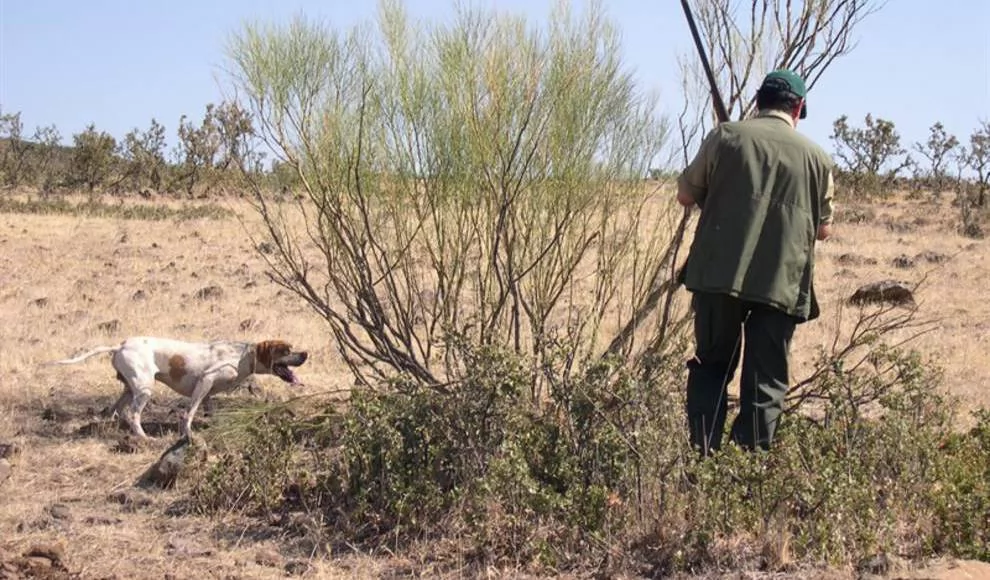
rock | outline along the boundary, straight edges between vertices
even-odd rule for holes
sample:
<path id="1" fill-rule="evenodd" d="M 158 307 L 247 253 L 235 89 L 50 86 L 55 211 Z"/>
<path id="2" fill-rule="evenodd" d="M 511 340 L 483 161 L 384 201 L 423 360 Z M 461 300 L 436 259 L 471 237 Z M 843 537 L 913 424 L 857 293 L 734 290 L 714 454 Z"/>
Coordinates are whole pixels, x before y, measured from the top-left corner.
<path id="1" fill-rule="evenodd" d="M 50 301 L 47 297 L 43 297 L 34 300 L 30 303 L 34 306 L 38 308 L 45 308 L 49 305 Z"/>
<path id="2" fill-rule="evenodd" d="M 131 301 L 141 301 L 147 299 L 147 293 L 143 290 L 139 288 L 131 297 Z"/>
<path id="3" fill-rule="evenodd" d="M 11 477 L 12 473 L 12 467 L 9 462 L 5 459 L 0 459 L 0 485 L 3 485 L 4 482 Z"/>
<path id="4" fill-rule="evenodd" d="M 169 448 L 161 456 L 139 479 L 135 485 L 145 489 L 152 488 L 169 489 L 173 487 L 183 471 L 194 463 L 205 462 L 206 454 L 206 445 L 201 438 L 184 436 L 177 441 Z"/>
<path id="5" fill-rule="evenodd" d="M 892 280 L 885 280 L 861 286 L 848 300 L 849 304 L 859 305 L 888 303 L 893 305 L 914 306 L 915 302 L 912 290 L 903 283 Z"/>

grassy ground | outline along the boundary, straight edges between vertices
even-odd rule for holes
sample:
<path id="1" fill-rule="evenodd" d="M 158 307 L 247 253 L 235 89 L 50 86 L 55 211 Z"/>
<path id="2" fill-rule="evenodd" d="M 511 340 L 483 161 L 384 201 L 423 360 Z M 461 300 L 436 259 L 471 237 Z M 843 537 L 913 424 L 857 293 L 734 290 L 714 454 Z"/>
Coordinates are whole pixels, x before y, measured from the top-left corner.
<path id="1" fill-rule="evenodd" d="M 425 562 L 352 556 L 333 561 L 311 559 L 306 547 L 230 516 L 224 522 L 170 514 L 182 491 L 144 495 L 129 489 L 136 478 L 175 438 L 175 424 L 185 402 L 162 386 L 145 414 L 145 428 L 160 435 L 153 444 L 133 451 L 117 448 L 126 432 L 105 425 L 95 414 L 116 400 L 120 387 L 102 356 L 72 367 L 38 367 L 41 363 L 134 335 L 161 335 L 193 340 L 224 339 L 243 340 L 284 339 L 311 352 L 309 362 L 298 372 L 305 384 L 292 388 L 271 377 L 258 377 L 259 394 L 240 392 L 217 401 L 219 405 L 234 406 L 258 398 L 276 399 L 348 388 L 349 378 L 319 318 L 264 277 L 264 264 L 236 219 L 126 220 L 112 218 L 2 213 L 0 217 L 0 421 L 0 443 L 13 442 L 22 450 L 12 459 L 13 475 L 0 489 L 0 556 L 18 554 L 34 543 L 56 540 L 65 541 L 67 566 L 87 578 L 266 578 L 307 571 L 314 577 L 379 577 L 427 570 Z M 987 243 L 955 234 L 956 213 L 946 200 L 938 204 L 900 199 L 867 208 L 865 217 L 853 211 L 836 227 L 835 237 L 820 247 L 817 285 L 824 313 L 822 319 L 799 328 L 794 351 L 794 377 L 807 375 L 815 346 L 831 339 L 842 323 L 835 316 L 841 303 L 861 284 L 882 279 L 928 280 L 919 297 L 924 315 L 942 318 L 937 330 L 919 339 L 918 347 L 937 356 L 946 370 L 945 387 L 972 405 L 990 405 L 990 359 L 984 358 L 990 314 L 984 286 L 990 276 Z M 942 567 L 931 573 L 972 577 L 970 569 Z M 227 208 L 250 219 L 249 207 L 234 200 Z"/>

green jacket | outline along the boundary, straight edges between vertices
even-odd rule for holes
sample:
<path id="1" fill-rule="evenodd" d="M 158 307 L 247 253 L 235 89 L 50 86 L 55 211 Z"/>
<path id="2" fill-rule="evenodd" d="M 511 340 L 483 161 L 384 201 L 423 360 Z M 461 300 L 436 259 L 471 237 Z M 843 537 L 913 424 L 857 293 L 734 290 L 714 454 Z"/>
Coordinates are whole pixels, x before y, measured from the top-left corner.
<path id="1" fill-rule="evenodd" d="M 819 313 L 813 287 L 815 243 L 819 225 L 831 223 L 833 191 L 832 160 L 820 147 L 796 131 L 788 115 L 766 111 L 751 119 L 721 124 L 709 133 L 695 158 L 680 177 L 682 187 L 688 191 L 702 211 L 690 250 L 684 281 L 689 291 L 724 293 L 779 308 L 803 322 L 817 318 Z"/>

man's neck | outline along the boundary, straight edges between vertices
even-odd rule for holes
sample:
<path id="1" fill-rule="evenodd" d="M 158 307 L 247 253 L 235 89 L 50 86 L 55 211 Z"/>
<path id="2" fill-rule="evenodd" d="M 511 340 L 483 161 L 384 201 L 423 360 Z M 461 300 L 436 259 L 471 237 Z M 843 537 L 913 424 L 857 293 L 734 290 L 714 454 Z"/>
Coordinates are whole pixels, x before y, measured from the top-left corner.
<path id="1" fill-rule="evenodd" d="M 769 117 L 781 119 L 789 124 L 792 128 L 796 128 L 796 124 L 792 116 L 784 111 L 774 110 L 762 110 L 757 113 L 757 117 Z"/>

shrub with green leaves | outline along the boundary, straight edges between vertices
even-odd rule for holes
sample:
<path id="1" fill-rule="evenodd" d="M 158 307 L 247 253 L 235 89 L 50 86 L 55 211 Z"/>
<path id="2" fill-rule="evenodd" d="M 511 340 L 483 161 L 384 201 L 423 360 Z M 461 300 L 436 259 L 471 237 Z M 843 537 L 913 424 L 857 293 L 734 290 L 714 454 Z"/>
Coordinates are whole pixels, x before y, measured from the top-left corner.
<path id="1" fill-rule="evenodd" d="M 408 380 L 380 390 L 356 389 L 348 402 L 297 416 L 285 414 L 242 422 L 242 442 L 220 454 L 197 487 L 198 506 L 209 511 L 232 509 L 269 513 L 303 511 L 321 522 L 324 543 L 372 550 L 381 546 L 403 550 L 426 544 L 438 561 L 510 566 L 539 571 L 582 568 L 602 562 L 667 574 L 729 568 L 783 570 L 797 567 L 850 565 L 881 553 L 916 559 L 943 554 L 986 559 L 990 517 L 990 413 L 981 412 L 971 433 L 955 433 L 956 407 L 939 389 L 941 372 L 914 352 L 889 346 L 880 338 L 866 346 L 871 364 L 859 366 L 832 359 L 811 386 L 825 395 L 814 412 L 787 414 L 772 452 L 746 453 L 732 445 L 705 461 L 687 447 L 680 390 L 682 370 L 675 357 L 658 363 L 659 371 L 647 382 L 606 361 L 576 379 L 555 380 L 545 405 L 535 406 L 526 394 L 530 380 L 523 359 L 506 348 L 463 349 L 469 365 L 463 382 L 441 390 Z M 237 424 L 227 421 L 224 440 Z"/>

